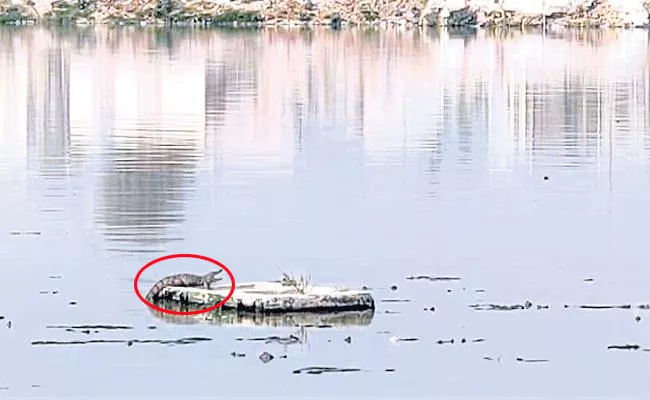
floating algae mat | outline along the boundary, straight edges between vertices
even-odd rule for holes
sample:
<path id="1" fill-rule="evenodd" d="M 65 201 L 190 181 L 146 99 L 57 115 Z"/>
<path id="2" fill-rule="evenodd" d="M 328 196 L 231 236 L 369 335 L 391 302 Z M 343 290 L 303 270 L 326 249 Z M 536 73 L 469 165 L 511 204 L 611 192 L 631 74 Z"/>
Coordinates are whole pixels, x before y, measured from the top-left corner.
<path id="1" fill-rule="evenodd" d="M 231 298 L 217 310 L 222 312 L 233 311 L 238 313 L 269 314 L 304 313 L 321 314 L 351 311 L 372 311 L 375 307 L 375 301 L 369 291 L 321 285 L 313 286 L 303 292 L 294 287 L 285 285 L 280 281 L 267 281 L 243 283 L 237 284 Z M 162 289 L 159 296 L 166 304 L 175 303 L 195 309 L 205 309 L 222 301 L 227 296 L 231 289 L 229 284 L 208 289 L 196 287 L 182 287 L 170 286 Z"/>

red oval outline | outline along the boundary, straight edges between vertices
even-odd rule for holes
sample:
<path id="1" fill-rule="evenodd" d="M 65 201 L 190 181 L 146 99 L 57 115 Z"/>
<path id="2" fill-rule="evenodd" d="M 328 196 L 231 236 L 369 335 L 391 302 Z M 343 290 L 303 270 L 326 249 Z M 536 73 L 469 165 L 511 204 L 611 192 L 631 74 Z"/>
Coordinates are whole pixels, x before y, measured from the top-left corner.
<path id="1" fill-rule="evenodd" d="M 231 271 L 224 265 L 218 261 L 206 256 L 195 254 L 188 254 L 180 253 L 163 256 L 153 260 L 146 264 L 139 270 L 134 279 L 134 289 L 138 298 L 146 305 L 151 308 L 164 313 L 178 315 L 195 315 L 205 313 L 216 309 L 220 307 L 228 301 L 233 296 L 235 288 L 235 280 Z M 157 306 L 151 303 L 144 298 L 139 291 L 138 286 L 138 281 L 142 273 L 148 268 L 159 262 L 176 258 L 194 258 L 210 262 L 220 267 L 227 272 L 231 281 L 231 289 L 229 293 L 222 301 L 215 305 L 205 309 L 192 311 L 178 311 L 168 310 Z"/>

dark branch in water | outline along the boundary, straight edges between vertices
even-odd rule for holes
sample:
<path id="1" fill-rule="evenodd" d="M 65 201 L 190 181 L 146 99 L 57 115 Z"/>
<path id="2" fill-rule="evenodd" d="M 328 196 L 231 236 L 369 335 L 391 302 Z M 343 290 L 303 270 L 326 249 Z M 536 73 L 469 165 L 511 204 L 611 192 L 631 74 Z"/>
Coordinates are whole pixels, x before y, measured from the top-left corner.
<path id="1" fill-rule="evenodd" d="M 409 280 L 420 280 L 439 281 L 452 281 L 461 280 L 461 278 L 459 277 L 439 277 L 424 275 L 419 275 L 415 276 L 407 276 L 406 279 Z"/>
<path id="2" fill-rule="evenodd" d="M 348 368 L 326 367 L 304 367 L 306 368 L 301 368 L 293 371 L 294 374 L 306 373 L 309 374 L 321 374 L 327 372 L 329 373 L 334 372 L 360 372 L 363 370 L 356 368 Z"/>
<path id="3" fill-rule="evenodd" d="M 517 356 L 516 361 L 520 362 L 529 363 L 537 363 L 548 362 L 551 360 L 541 359 L 526 359 L 518 357 Z"/>
<path id="4" fill-rule="evenodd" d="M 627 304 L 629 305 L 581 305 L 577 308 L 586 309 L 630 309 L 631 305 Z"/>
<path id="5" fill-rule="evenodd" d="M 607 347 L 608 351 L 610 349 L 629 350 L 639 350 L 640 348 L 640 346 L 636 344 L 628 344 L 624 345 L 611 345 Z"/>
<path id="6" fill-rule="evenodd" d="M 169 340 L 149 339 L 135 339 L 131 340 L 121 339 L 99 339 L 83 341 L 33 341 L 31 345 L 78 345 L 102 343 L 104 344 L 111 343 L 122 343 L 130 345 L 134 343 L 153 343 L 170 345 L 183 344 L 193 344 L 202 341 L 208 341 L 212 340 L 211 338 L 201 337 L 189 337 L 187 338 Z"/>
<path id="7" fill-rule="evenodd" d="M 516 310 L 520 310 L 529 309 L 534 305 L 530 301 L 526 301 L 523 305 L 521 304 L 510 305 L 488 304 L 473 304 L 469 306 L 469 307 L 479 311 L 490 310 L 511 311 Z M 549 307 L 546 305 L 537 305 L 538 310 L 542 309 L 546 309 Z"/>
<path id="8" fill-rule="evenodd" d="M 301 343 L 301 339 L 294 335 L 290 335 L 287 337 L 271 336 L 265 337 L 243 338 L 237 338 L 236 341 L 262 341 L 266 343 L 266 344 L 273 343 L 286 344 Z"/>
<path id="9" fill-rule="evenodd" d="M 408 337 L 402 338 L 396 337 L 392 337 L 390 340 L 395 343 L 404 341 L 405 342 L 413 342 L 418 341 L 421 339 L 414 337 Z"/>
<path id="10" fill-rule="evenodd" d="M 117 330 L 124 330 L 133 329 L 133 326 L 109 325 L 49 325 L 45 328 L 52 329 L 96 329 Z"/>

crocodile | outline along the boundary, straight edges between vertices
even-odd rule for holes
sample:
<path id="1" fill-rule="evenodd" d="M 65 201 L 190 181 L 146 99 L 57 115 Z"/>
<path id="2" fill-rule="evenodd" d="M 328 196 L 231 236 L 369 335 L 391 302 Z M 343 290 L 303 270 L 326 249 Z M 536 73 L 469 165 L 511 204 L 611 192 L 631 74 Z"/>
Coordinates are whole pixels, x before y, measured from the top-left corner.
<path id="1" fill-rule="evenodd" d="M 210 289 L 213 283 L 221 281 L 223 277 L 218 277 L 219 274 L 223 272 L 223 270 L 219 270 L 217 271 L 212 271 L 204 275 L 198 275 L 186 273 L 181 273 L 165 277 L 161 279 L 153 285 L 147 294 L 146 297 L 149 301 L 158 299 L 159 295 L 163 288 L 172 286 L 181 287 L 202 287 L 208 289 Z"/>

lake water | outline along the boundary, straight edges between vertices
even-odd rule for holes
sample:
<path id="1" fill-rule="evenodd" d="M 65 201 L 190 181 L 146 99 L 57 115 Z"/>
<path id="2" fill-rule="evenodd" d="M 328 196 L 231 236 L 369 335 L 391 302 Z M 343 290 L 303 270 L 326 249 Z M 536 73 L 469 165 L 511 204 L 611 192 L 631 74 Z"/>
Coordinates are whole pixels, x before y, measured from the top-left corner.
<path id="1" fill-rule="evenodd" d="M 210 397 L 330 398 L 551 397 L 648 397 L 645 374 L 650 360 L 650 314 L 639 306 L 650 302 L 647 239 L 650 235 L 650 36 L 644 31 L 561 33 L 438 33 L 431 31 L 162 31 L 111 29 L 57 31 L 34 28 L 0 29 L 0 293 L 0 393 L 1 397 Z M 225 263 L 239 282 L 280 278 L 280 271 L 310 275 L 315 282 L 371 287 L 378 307 L 370 324 L 314 328 L 174 323 L 154 316 L 133 291 L 134 274 L 150 260 L 171 253 L 200 253 Z M 209 264 L 168 260 L 144 272 L 141 291 L 163 275 L 180 271 L 207 272 Z M 292 372 L 309 365 L 362 369 L 357 372 L 310 374 Z M 303 343 L 287 345 L 238 339 L 299 334 Z M 173 340 L 189 337 L 213 339 L 185 345 L 137 342 L 150 339 Z M 132 329 L 68 329 L 54 325 L 124 325 Z M 453 281 L 408 280 L 410 274 L 461 278 Z M 101 339 L 117 342 L 47 345 L 39 341 L 90 341 Z M 485 310 L 487 304 L 509 306 L 529 302 L 527 309 Z M 630 309 L 585 309 L 578 306 L 627 305 Z M 257 358 L 264 350 L 277 357 L 267 364 Z M 629 344 L 640 348 L 623 350 L 607 346 Z"/>

